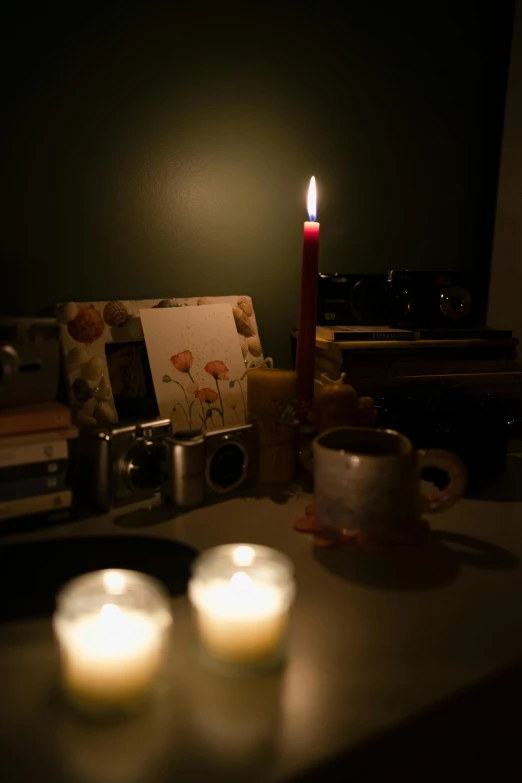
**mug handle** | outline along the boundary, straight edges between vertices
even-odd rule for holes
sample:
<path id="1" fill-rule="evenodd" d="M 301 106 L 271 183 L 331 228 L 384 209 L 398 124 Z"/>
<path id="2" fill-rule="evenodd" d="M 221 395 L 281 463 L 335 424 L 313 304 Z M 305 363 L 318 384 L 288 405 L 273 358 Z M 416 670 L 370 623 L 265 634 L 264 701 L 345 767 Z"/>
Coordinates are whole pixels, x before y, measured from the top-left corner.
<path id="1" fill-rule="evenodd" d="M 421 494 L 421 513 L 437 513 L 452 507 L 464 494 L 467 483 L 467 470 L 460 458 L 448 451 L 436 449 L 417 450 L 419 471 L 432 467 L 440 469 L 449 476 L 449 483 L 441 492 L 433 496 Z"/>

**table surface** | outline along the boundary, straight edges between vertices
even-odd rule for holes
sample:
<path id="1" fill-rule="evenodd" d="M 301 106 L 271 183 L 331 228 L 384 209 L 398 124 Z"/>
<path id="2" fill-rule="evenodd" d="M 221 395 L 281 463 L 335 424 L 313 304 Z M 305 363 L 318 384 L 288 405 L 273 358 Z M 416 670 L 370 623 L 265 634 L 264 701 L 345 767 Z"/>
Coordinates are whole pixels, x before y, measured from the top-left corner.
<path id="1" fill-rule="evenodd" d="M 292 526 L 310 499 L 302 493 L 280 498 L 238 498 L 158 522 L 153 513 L 119 512 L 5 539 L 0 553 L 5 556 L 10 545 L 21 541 L 101 534 L 146 535 L 185 542 L 199 549 L 227 542 L 256 542 L 284 550 L 295 562 L 298 592 L 293 613 L 288 664 L 283 672 L 255 679 L 226 679 L 203 669 L 195 653 L 194 631 L 186 597 L 174 598 L 175 643 L 169 666 L 169 689 L 138 717 L 119 723 L 88 723 L 56 703 L 51 694 L 59 666 L 49 618 L 19 620 L 0 625 L 0 778 L 3 782 L 51 780 L 57 783 L 162 783 L 166 781 L 290 781 L 324 779 L 371 779 L 383 770 L 400 766 L 403 778 L 419 779 L 418 763 L 433 771 L 442 751 L 462 745 L 478 764 L 485 749 L 509 736 L 503 710 L 520 702 L 518 659 L 522 652 L 522 567 L 522 457 L 510 456 L 507 475 L 490 486 L 487 500 L 464 500 L 451 510 L 431 518 L 432 532 L 424 545 L 375 555 L 313 549 L 308 537 L 295 533 Z M 507 762 L 504 746 L 489 753 L 499 763 Z M 461 762 L 469 770 L 470 756 Z"/>

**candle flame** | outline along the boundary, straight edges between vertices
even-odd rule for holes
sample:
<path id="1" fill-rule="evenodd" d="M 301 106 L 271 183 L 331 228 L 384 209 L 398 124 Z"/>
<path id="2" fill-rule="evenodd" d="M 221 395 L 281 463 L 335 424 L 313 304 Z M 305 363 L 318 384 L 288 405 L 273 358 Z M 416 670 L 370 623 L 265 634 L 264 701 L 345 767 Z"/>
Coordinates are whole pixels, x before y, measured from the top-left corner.
<path id="1" fill-rule="evenodd" d="M 115 621 L 120 620 L 122 613 L 119 607 L 113 604 L 105 604 L 101 607 L 100 614 L 100 621 L 105 625 L 111 625 Z"/>
<path id="2" fill-rule="evenodd" d="M 312 176 L 310 182 L 308 191 L 307 204 L 307 208 L 309 216 L 309 221 L 315 221 L 317 216 L 317 204 L 316 187 L 316 183 L 315 176 Z"/>
<path id="3" fill-rule="evenodd" d="M 125 585 L 125 579 L 122 573 L 118 571 L 106 571 L 103 578 L 104 583 L 106 587 L 109 592 L 116 595 L 124 593 Z"/>
<path id="4" fill-rule="evenodd" d="M 241 592 L 244 589 L 249 589 L 251 586 L 251 578 L 246 573 L 242 572 L 236 572 L 231 578 L 229 584 L 231 588 L 235 591 Z"/>
<path id="5" fill-rule="evenodd" d="M 255 558 L 255 552 L 253 548 L 249 546 L 245 545 L 239 545 L 234 551 L 232 557 L 235 565 L 242 567 L 246 567 L 251 566 Z"/>

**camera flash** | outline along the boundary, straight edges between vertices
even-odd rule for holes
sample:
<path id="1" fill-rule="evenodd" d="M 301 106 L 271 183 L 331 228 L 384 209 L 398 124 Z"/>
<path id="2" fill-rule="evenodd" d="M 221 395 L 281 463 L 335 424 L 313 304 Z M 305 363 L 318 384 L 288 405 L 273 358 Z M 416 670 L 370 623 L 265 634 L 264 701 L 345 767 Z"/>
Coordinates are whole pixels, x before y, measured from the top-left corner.
<path id="1" fill-rule="evenodd" d="M 247 567 L 251 565 L 255 557 L 255 552 L 253 548 L 245 545 L 237 546 L 232 555 L 232 559 L 235 565 L 242 567 Z"/>

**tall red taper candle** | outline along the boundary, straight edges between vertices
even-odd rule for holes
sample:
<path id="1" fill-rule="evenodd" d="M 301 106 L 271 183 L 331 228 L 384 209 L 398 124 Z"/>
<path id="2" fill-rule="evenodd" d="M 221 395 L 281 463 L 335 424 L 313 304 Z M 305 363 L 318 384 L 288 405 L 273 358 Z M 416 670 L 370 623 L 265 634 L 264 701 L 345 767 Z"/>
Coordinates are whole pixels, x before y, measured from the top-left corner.
<path id="1" fill-rule="evenodd" d="M 315 349 L 317 310 L 317 296 L 319 233 L 320 224 L 315 220 L 317 215 L 316 198 L 316 186 L 315 177 L 311 177 L 308 193 L 308 211 L 310 220 L 304 223 L 304 237 L 301 286 L 299 319 L 297 343 L 296 369 L 298 377 L 298 395 L 300 414 L 305 413 L 312 408 L 314 391 Z"/>

